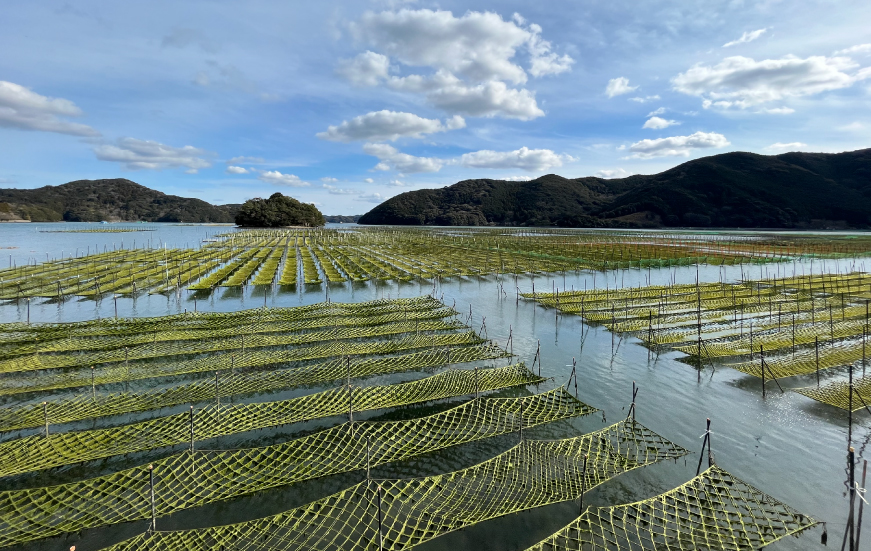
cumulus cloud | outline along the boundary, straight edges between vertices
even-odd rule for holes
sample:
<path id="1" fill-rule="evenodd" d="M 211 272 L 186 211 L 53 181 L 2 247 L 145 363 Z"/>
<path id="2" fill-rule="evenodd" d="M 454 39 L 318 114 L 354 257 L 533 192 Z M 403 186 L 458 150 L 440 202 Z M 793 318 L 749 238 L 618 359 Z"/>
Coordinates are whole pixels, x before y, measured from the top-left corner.
<path id="1" fill-rule="evenodd" d="M 865 130 L 865 125 L 857 121 L 852 122 L 852 123 L 838 127 L 838 130 L 852 132 Z"/>
<path id="2" fill-rule="evenodd" d="M 626 94 L 636 90 L 639 86 L 629 86 L 629 80 L 623 76 L 609 80 L 605 90 L 606 95 L 610 98 L 620 95 Z"/>
<path id="3" fill-rule="evenodd" d="M 249 170 L 243 167 L 230 165 L 232 166 L 227 166 L 226 172 L 230 174 L 248 174 Z"/>
<path id="4" fill-rule="evenodd" d="M 757 39 L 763 35 L 769 29 L 764 28 L 760 29 L 743 33 L 742 36 L 735 40 L 726 43 L 722 46 L 725 48 L 731 47 L 736 45 L 753 41 Z"/>
<path id="5" fill-rule="evenodd" d="M 509 176 L 511 177 L 506 177 L 502 178 L 502 180 L 509 181 L 529 181 L 533 179 L 532 177 L 528 176 Z"/>
<path id="6" fill-rule="evenodd" d="M 389 185 L 396 187 L 403 187 L 407 185 L 403 182 L 399 180 L 392 180 L 388 182 L 388 186 Z"/>
<path id="7" fill-rule="evenodd" d="M 133 138 L 121 138 L 114 144 L 106 144 L 95 147 L 94 152 L 99 160 L 121 163 L 125 168 L 132 170 L 146 169 L 159 170 L 166 168 L 187 168 L 186 173 L 195 173 L 201 169 L 211 167 L 211 162 L 204 158 L 214 155 L 209 152 L 189 145 L 178 148 L 166 145 L 155 141 L 141 140 Z"/>
<path id="8" fill-rule="evenodd" d="M 331 185 L 327 183 L 322 184 L 323 188 L 327 189 L 329 194 L 338 195 L 354 195 L 359 192 L 351 189 L 345 189 L 336 187 Z"/>
<path id="9" fill-rule="evenodd" d="M 431 105 L 449 112 L 470 116 L 492 117 L 497 116 L 527 120 L 545 115 L 537 105 L 534 92 L 526 89 L 510 88 L 507 83 L 517 85 L 527 83 L 528 72 L 515 61 L 515 56 L 521 48 L 528 53 L 529 64 L 528 73 L 535 77 L 558 74 L 569 71 L 574 61 L 570 56 L 554 53 L 552 44 L 541 36 L 542 28 L 518 15 L 507 22 L 496 13 L 471 11 L 457 18 L 450 11 L 416 10 L 403 9 L 378 13 L 366 12 L 359 21 L 350 24 L 350 30 L 356 39 L 386 53 L 365 52 L 352 59 L 341 62 L 338 71 L 354 84 L 372 86 L 382 81 L 395 90 L 423 94 Z M 404 76 L 389 76 L 391 58 L 408 67 L 427 67 L 435 70 L 432 75 L 411 74 Z"/>
<path id="10" fill-rule="evenodd" d="M 659 95 L 649 95 L 651 96 L 639 97 L 635 97 L 629 98 L 629 100 L 638 103 L 646 103 L 651 101 L 655 101 L 661 99 Z"/>
<path id="11" fill-rule="evenodd" d="M 541 27 L 533 23 L 529 28 L 532 33 L 528 41 L 528 47 L 530 55 L 530 64 L 529 73 L 536 77 L 559 74 L 570 70 L 575 60 L 566 54 L 561 56 L 551 51 L 552 46 L 550 42 L 542 39 L 540 35 L 541 31 Z M 526 21 L 525 20 L 517 20 L 521 25 Z"/>
<path id="12" fill-rule="evenodd" d="M 633 154 L 627 158 L 646 159 L 667 156 L 688 156 L 695 149 L 721 148 L 731 144 L 722 134 L 714 133 L 697 132 L 688 136 L 678 136 L 656 139 L 645 139 L 631 145 L 629 149 Z"/>
<path id="13" fill-rule="evenodd" d="M 428 78 L 417 75 L 391 78 L 387 83 L 390 87 L 399 90 L 424 93 L 429 103 L 443 110 L 468 116 L 513 118 L 523 120 L 530 120 L 544 115 L 543 111 L 538 107 L 534 93 L 526 89 L 511 89 L 502 81 L 490 81 L 470 86 L 448 72 L 440 71 Z"/>
<path id="14" fill-rule="evenodd" d="M 340 142 L 363 141 L 394 141 L 402 137 L 421 138 L 428 134 L 457 129 L 465 127 L 465 120 L 459 116 L 454 116 L 443 124 L 440 120 L 423 118 L 411 113 L 383 110 L 376 112 L 372 112 L 359 116 L 335 126 L 329 126 L 327 131 L 318 133 L 317 137 L 322 139 Z"/>
<path id="15" fill-rule="evenodd" d="M 329 184 L 333 183 L 338 182 L 338 179 L 331 177 L 324 177 L 320 178 L 320 181 L 326 183 L 324 184 Z"/>
<path id="16" fill-rule="evenodd" d="M 278 171 L 261 171 L 258 177 L 259 180 L 275 185 L 281 185 L 293 187 L 305 187 L 310 186 L 310 183 L 301 180 L 298 176 L 291 174 L 284 174 Z"/>
<path id="17" fill-rule="evenodd" d="M 350 30 L 357 39 L 376 47 L 399 60 L 403 65 L 442 69 L 478 82 L 493 80 L 507 81 L 516 84 L 526 83 L 527 77 L 525 70 L 511 60 L 518 49 L 528 44 L 537 34 L 521 27 L 514 21 L 505 21 L 496 13 L 470 11 L 460 17 L 455 17 L 450 11 L 416 10 L 403 9 L 395 12 L 365 13 L 359 21 L 351 24 Z M 536 45 L 542 46 L 540 38 Z"/>
<path id="18" fill-rule="evenodd" d="M 861 44 L 852 46 L 848 48 L 834 52 L 834 55 L 839 56 L 848 56 L 854 54 L 866 54 L 871 53 L 871 43 Z"/>
<path id="19" fill-rule="evenodd" d="M 660 115 L 665 113 L 666 111 L 665 107 L 661 107 L 651 112 L 646 116 L 650 117 Z"/>
<path id="20" fill-rule="evenodd" d="M 374 179 L 370 178 L 365 178 L 364 181 L 365 183 L 369 183 L 370 184 L 374 182 Z"/>
<path id="21" fill-rule="evenodd" d="M 388 78 L 389 64 L 389 57 L 368 50 L 353 58 L 340 61 L 336 71 L 340 75 L 344 77 L 356 86 L 375 86 L 383 79 Z"/>
<path id="22" fill-rule="evenodd" d="M 596 174 L 596 176 L 606 179 L 624 178 L 633 174 L 622 168 L 618 168 L 616 169 L 607 169 L 599 170 Z"/>
<path id="23" fill-rule="evenodd" d="M 524 147 L 517 150 L 505 152 L 500 152 L 488 150 L 482 150 L 464 154 L 456 160 L 457 164 L 469 168 L 490 168 L 499 169 L 516 168 L 529 171 L 542 171 L 561 166 L 566 162 L 574 160 L 570 155 L 558 154 L 548 149 L 531 149 Z"/>
<path id="24" fill-rule="evenodd" d="M 673 120 L 669 120 L 656 116 L 652 116 L 645 122 L 642 128 L 645 129 L 663 129 L 675 125 L 679 125 L 680 122 Z"/>
<path id="25" fill-rule="evenodd" d="M 671 79 L 674 89 L 685 94 L 701 97 L 705 108 L 715 107 L 722 108 L 734 107 L 743 109 L 763 103 L 816 94 L 827 91 L 849 87 L 857 81 L 871 76 L 867 68 L 852 74 L 848 72 L 858 67 L 850 58 L 814 56 L 803 59 L 793 56 L 757 61 L 743 56 L 732 56 L 724 59 L 715 66 L 697 65 Z"/>
<path id="26" fill-rule="evenodd" d="M 100 136 L 99 132 L 87 125 L 65 121 L 58 117 L 77 117 L 83 114 L 80 108 L 70 101 L 62 98 L 53 98 L 41 95 L 23 86 L 7 81 L 0 81 L 0 127 L 14 128 L 22 130 L 41 131 L 88 137 Z"/>
<path id="27" fill-rule="evenodd" d="M 778 142 L 765 147 L 766 150 L 777 152 L 792 151 L 807 147 L 807 144 L 799 142 L 783 143 Z"/>
<path id="28" fill-rule="evenodd" d="M 437 158 L 419 157 L 400 152 L 395 148 L 387 144 L 371 143 L 366 143 L 363 147 L 364 153 L 377 157 L 380 161 L 373 169 L 382 171 L 394 169 L 402 173 L 411 173 L 436 172 L 440 170 L 445 162 Z"/>

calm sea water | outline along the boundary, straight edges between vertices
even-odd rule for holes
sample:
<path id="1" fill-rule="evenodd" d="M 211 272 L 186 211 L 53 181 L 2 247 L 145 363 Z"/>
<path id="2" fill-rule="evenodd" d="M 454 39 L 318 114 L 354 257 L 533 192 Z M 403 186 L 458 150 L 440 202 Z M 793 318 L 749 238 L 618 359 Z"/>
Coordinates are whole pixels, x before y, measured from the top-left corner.
<path id="1" fill-rule="evenodd" d="M 815 383 L 810 377 L 782 380 L 783 394 L 772 384 L 763 400 L 759 380 L 725 368 L 705 371 L 699 383 L 695 369 L 678 361 L 679 353 L 668 353 L 648 361 L 648 351 L 631 338 L 621 341 L 615 356 L 611 355 L 612 335 L 602 328 L 585 326 L 577 316 L 560 316 L 531 302 L 516 299 L 513 276 L 499 280 L 495 276 L 478 279 L 461 278 L 442 281 L 435 289 L 431 282 L 301 285 L 294 289 L 255 288 L 219 290 L 196 304 L 199 311 L 230 311 L 261 306 L 292 306 L 323 301 L 355 302 L 384 297 L 407 297 L 433 293 L 466 314 L 471 306 L 475 330 L 485 324 L 488 336 L 504 346 L 512 330 L 515 354 L 530 364 L 540 340 L 544 375 L 554 379 L 538 388 L 544 391 L 566 382 L 573 357 L 579 362 L 580 399 L 603 410 L 605 420 L 598 414 L 577 421 L 557 423 L 535 430 L 532 436 L 555 438 L 573 436 L 620 420 L 628 409 L 633 381 L 639 385 L 637 420 L 694 453 L 685 460 L 648 467 L 620 476 L 587 494 L 585 504 L 603 506 L 642 499 L 670 489 L 694 477 L 706 417 L 712 418 L 713 450 L 718 464 L 742 479 L 819 520 L 826 521 L 832 546 L 840 542 L 848 510 L 844 473 L 847 442 L 847 414 L 787 390 Z M 0 265 L 39 260 L 96 248 L 139 245 L 151 238 L 153 245 L 194 246 L 229 227 L 142 224 L 155 231 L 116 234 L 84 233 L 40 233 L 38 229 L 58 229 L 72 225 L 0 224 L 0 248 Z M 363 473 L 349 473 L 176 514 L 158 521 L 160 529 L 179 529 L 230 523 L 270 515 L 331 493 L 360 481 Z M 492 521 L 438 538 L 419 547 L 424 550 L 483 549 L 523 549 L 565 525 L 578 514 L 577 502 L 554 505 Z M 693 267 L 652 270 L 625 270 L 535 277 L 536 289 L 547 292 L 554 286 L 565 289 L 603 287 L 606 276 L 611 287 L 667 283 L 671 278 L 682 284 L 695 281 L 697 270 Z M 508 436 L 446 450 L 406 464 L 380 467 L 372 476 L 387 477 L 417 476 L 457 469 L 484 460 L 517 443 L 515 437 Z M 71 321 L 114 316 L 114 302 L 72 299 L 62 303 L 33 301 L 30 321 Z M 98 549 L 145 530 L 143 521 L 25 545 L 21 549 Z M 157 316 L 193 309 L 192 293 L 118 298 L 120 316 Z M 697 274 L 702 281 L 734 280 L 753 277 L 810 272 L 810 262 L 757 267 L 700 267 Z M 232 447 L 283 439 L 316 428 L 344 421 L 338 417 L 307 425 L 224 439 L 208 446 Z M 791 537 L 774 545 L 770 549 L 818 549 L 821 529 L 817 528 L 796 539 Z M 860 455 L 869 451 L 869 419 L 866 412 L 855 414 L 853 442 Z M 864 269 L 864 260 L 816 261 L 813 272 Z M 450 404 L 439 404 L 368 415 L 368 419 L 420 416 Z M 25 320 L 24 301 L 0 303 L 0 321 Z M 89 466 L 67 473 L 19 483 L 57 482 L 61 476 L 95 476 L 98 467 Z M 522 292 L 530 290 L 534 279 L 522 276 L 516 281 Z M 369 383 L 408 379 L 407 375 L 372 379 Z M 274 399 L 293 394 L 279 393 L 257 399 Z M 133 466 L 148 461 L 141 456 L 130 460 Z M 500 394 L 513 396 L 526 391 L 512 390 Z"/>

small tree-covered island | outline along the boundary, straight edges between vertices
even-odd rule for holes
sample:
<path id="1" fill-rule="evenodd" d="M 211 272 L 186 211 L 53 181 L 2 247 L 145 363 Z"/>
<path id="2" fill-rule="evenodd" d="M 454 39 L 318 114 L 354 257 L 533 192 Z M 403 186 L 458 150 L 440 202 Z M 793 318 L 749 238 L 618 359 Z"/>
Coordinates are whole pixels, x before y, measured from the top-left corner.
<path id="1" fill-rule="evenodd" d="M 241 207 L 235 217 L 235 223 L 241 227 L 277 227 L 294 226 L 315 227 L 324 226 L 326 222 L 322 213 L 312 204 L 303 203 L 293 198 L 277 192 L 265 200 L 261 198 L 254 198 L 246 201 Z"/>

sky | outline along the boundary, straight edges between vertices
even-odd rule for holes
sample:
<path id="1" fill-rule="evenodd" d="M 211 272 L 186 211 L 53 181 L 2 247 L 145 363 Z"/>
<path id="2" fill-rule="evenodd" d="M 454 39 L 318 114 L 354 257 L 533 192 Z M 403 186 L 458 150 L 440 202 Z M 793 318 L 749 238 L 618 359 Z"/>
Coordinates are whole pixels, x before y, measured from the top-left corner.
<path id="1" fill-rule="evenodd" d="M 379 0 L 300 2 L 202 0 L 130 2 L 77 0 L 73 2 L 4 0 L 0 22 L 0 187 L 33 188 L 83 179 L 125 178 L 163 192 L 225 205 L 279 192 L 316 205 L 326 214 L 361 214 L 398 193 L 479 178 L 525 180 L 552 173 L 571 178 L 590 176 L 608 178 L 657 173 L 695 158 L 732 151 L 774 155 L 789 151 L 838 152 L 871 147 L 871 1 L 585 1 L 566 2 Z"/>

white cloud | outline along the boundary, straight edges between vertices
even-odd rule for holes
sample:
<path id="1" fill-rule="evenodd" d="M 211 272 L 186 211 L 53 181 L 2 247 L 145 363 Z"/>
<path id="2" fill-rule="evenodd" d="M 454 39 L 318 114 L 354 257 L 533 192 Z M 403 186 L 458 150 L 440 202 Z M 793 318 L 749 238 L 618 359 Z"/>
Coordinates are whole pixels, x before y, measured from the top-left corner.
<path id="1" fill-rule="evenodd" d="M 460 165 L 469 168 L 493 168 L 498 169 L 517 168 L 529 171 L 542 171 L 561 166 L 566 162 L 574 160 L 570 155 L 559 154 L 547 149 L 530 149 L 525 146 L 515 151 L 499 152 L 488 150 L 482 150 L 464 154 L 455 161 Z"/>
<path id="2" fill-rule="evenodd" d="M 357 190 L 339 188 L 331 185 L 327 183 L 322 184 L 323 188 L 327 189 L 329 194 L 338 195 L 354 195 L 360 192 L 356 191 Z"/>
<path id="3" fill-rule="evenodd" d="M 636 90 L 639 86 L 629 86 L 629 80 L 623 76 L 609 80 L 605 90 L 606 95 L 610 98 L 620 95 L 626 94 Z"/>
<path id="4" fill-rule="evenodd" d="M 358 197 L 358 200 L 366 202 L 375 203 L 381 203 L 387 198 L 378 193 L 373 193 L 369 194 L 365 194 Z"/>
<path id="5" fill-rule="evenodd" d="M 733 41 L 731 41 L 723 45 L 724 48 L 726 48 L 740 44 L 750 42 L 755 40 L 762 36 L 768 29 L 764 27 L 763 29 L 753 30 L 755 31 L 744 32 L 741 37 Z"/>
<path id="6" fill-rule="evenodd" d="M 512 176 L 510 177 L 500 178 L 505 181 L 529 181 L 533 179 L 532 177 L 528 176 Z"/>
<path id="7" fill-rule="evenodd" d="M 323 177 L 319 179 L 326 184 L 330 184 L 333 183 L 338 182 L 338 179 L 331 177 Z"/>
<path id="8" fill-rule="evenodd" d="M 778 142 L 768 146 L 764 149 L 777 152 L 792 151 L 807 147 L 807 144 L 799 142 L 783 143 Z"/>
<path id="9" fill-rule="evenodd" d="M 638 103 L 646 103 L 652 101 L 656 101 L 661 99 L 659 95 L 649 95 L 651 96 L 639 97 L 635 97 L 629 98 L 629 100 Z"/>
<path id="10" fill-rule="evenodd" d="M 376 47 L 409 66 L 423 66 L 446 70 L 478 82 L 493 80 L 503 80 L 518 84 L 526 82 L 527 78 L 524 69 L 511 61 L 517 49 L 527 44 L 533 34 L 511 21 L 504 21 L 498 14 L 491 12 L 468 12 L 460 17 L 455 17 L 450 11 L 414 10 L 403 9 L 395 12 L 365 13 L 359 21 L 350 25 L 351 32 L 359 40 Z"/>
<path id="11" fill-rule="evenodd" d="M 834 55 L 838 56 L 841 55 L 864 54 L 871 53 L 871 43 L 861 44 L 852 46 L 848 48 L 834 52 Z"/>
<path id="12" fill-rule="evenodd" d="M 424 93 L 429 103 L 448 112 L 477 117 L 501 117 L 528 120 L 543 116 L 544 112 L 538 107 L 534 93 L 526 89 L 511 89 L 502 81 L 490 81 L 471 86 L 462 81 L 449 72 L 441 71 L 428 78 L 417 74 L 404 77 L 393 77 L 387 81 L 387 85 L 397 90 Z"/>
<path id="13" fill-rule="evenodd" d="M 278 171 L 261 171 L 258 177 L 259 180 L 275 185 L 283 185 L 293 187 L 306 187 L 311 185 L 307 182 L 303 181 L 297 176 L 292 174 L 284 174 Z"/>
<path id="14" fill-rule="evenodd" d="M 661 107 L 651 112 L 647 115 L 648 117 L 657 116 L 665 113 L 666 111 L 665 107 Z"/>
<path id="15" fill-rule="evenodd" d="M 399 180 L 392 180 L 387 184 L 396 187 L 403 187 L 407 185 L 403 182 Z"/>
<path id="16" fill-rule="evenodd" d="M 436 172 L 440 170 L 445 162 L 436 158 L 418 157 L 399 152 L 396 148 L 386 144 L 368 143 L 363 146 L 364 152 L 378 158 L 380 162 L 373 168 L 376 170 L 387 170 L 394 169 L 402 173 Z"/>
<path id="17" fill-rule="evenodd" d="M 647 120 L 644 124 L 642 128 L 645 129 L 662 129 L 666 128 L 670 126 L 682 124 L 680 122 L 673 120 L 668 120 L 657 116 L 653 116 Z"/>
<path id="18" fill-rule="evenodd" d="M 226 172 L 230 174 L 245 174 L 249 173 L 249 170 L 248 170 L 243 167 L 237 166 L 232 166 L 232 165 L 227 167 Z"/>
<path id="19" fill-rule="evenodd" d="M 672 79 L 674 89 L 685 94 L 702 97 L 704 108 L 716 107 L 723 108 L 737 107 L 742 109 L 767 102 L 783 100 L 787 98 L 811 95 L 851 86 L 855 82 L 871 75 L 863 70 L 852 75 L 846 72 L 857 67 L 849 58 L 814 56 L 803 59 L 793 56 L 758 61 L 742 56 L 727 57 L 715 66 L 696 65 Z"/>
<path id="20" fill-rule="evenodd" d="M 83 114 L 80 108 L 70 101 L 62 98 L 52 98 L 38 94 L 23 86 L 7 81 L 0 81 L 0 127 L 14 128 L 22 130 L 42 131 L 88 137 L 100 136 L 99 132 L 87 125 L 65 121 L 58 117 L 77 117 Z"/>
<path id="21" fill-rule="evenodd" d="M 347 79 L 356 86 L 376 86 L 383 79 L 388 78 L 389 64 L 389 59 L 387 56 L 370 51 L 366 51 L 358 55 L 354 58 L 340 61 L 336 72 Z"/>
<path id="22" fill-rule="evenodd" d="M 618 168 L 616 169 L 604 169 L 597 172 L 596 176 L 606 179 L 620 178 L 624 178 L 633 174 L 622 168 Z"/>
<path id="23" fill-rule="evenodd" d="M 374 182 L 374 179 L 370 178 L 365 178 L 364 181 L 365 183 L 369 183 L 370 184 Z"/>
<path id="24" fill-rule="evenodd" d="M 529 38 L 528 47 L 530 54 L 530 64 L 529 73 L 537 78 L 546 75 L 559 74 L 571 70 L 571 66 L 575 63 L 574 59 L 567 55 L 560 56 L 551 51 L 552 46 L 549 41 L 544 40 L 540 37 L 541 27 L 532 23 L 529 28 L 532 32 L 532 36 Z M 518 21 L 521 25 L 524 23 Z"/>
<path id="25" fill-rule="evenodd" d="M 429 103 L 448 112 L 470 116 L 492 117 L 497 116 L 526 120 L 544 115 L 531 90 L 510 88 L 505 82 L 517 85 L 527 83 L 527 71 L 514 59 L 517 52 L 524 48 L 529 55 L 529 74 L 535 77 L 558 74 L 569 71 L 574 61 L 570 56 L 556 54 L 551 43 L 541 37 L 542 28 L 518 16 L 505 22 L 497 13 L 469 11 L 457 18 L 450 11 L 416 10 L 403 9 L 378 13 L 368 12 L 358 21 L 350 24 L 350 31 L 356 39 L 385 53 L 367 52 L 340 64 L 338 71 L 357 85 L 375 85 L 383 80 L 392 89 L 424 95 Z M 404 76 L 388 76 L 392 59 L 407 67 L 426 67 L 434 70 L 433 75 L 412 74 Z"/>
<path id="26" fill-rule="evenodd" d="M 646 159 L 667 156 L 687 156 L 695 149 L 721 148 L 731 144 L 722 134 L 714 133 L 697 132 L 688 136 L 678 136 L 656 139 L 645 139 L 630 145 L 629 150 L 634 153 L 627 158 Z"/>
<path id="27" fill-rule="evenodd" d="M 411 113 L 383 110 L 376 112 L 371 112 L 343 122 L 337 126 L 329 126 L 327 131 L 318 133 L 317 137 L 322 139 L 339 142 L 362 141 L 394 141 L 402 137 L 422 138 L 427 134 L 457 129 L 465 127 L 465 120 L 459 116 L 454 116 L 443 124 L 440 120 L 423 118 Z"/>
<path id="28" fill-rule="evenodd" d="M 121 138 L 114 145 L 108 144 L 100 145 L 94 148 L 94 152 L 99 160 L 121 163 L 125 168 L 132 170 L 145 169 L 160 170 L 166 168 L 187 168 L 187 173 L 195 173 L 200 169 L 211 167 L 211 162 L 203 158 L 214 154 L 192 146 L 185 146 L 178 148 L 170 146 L 154 141 L 141 140 L 133 138 Z"/>

